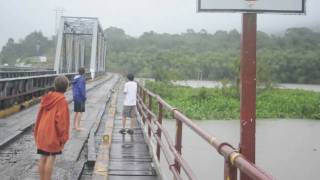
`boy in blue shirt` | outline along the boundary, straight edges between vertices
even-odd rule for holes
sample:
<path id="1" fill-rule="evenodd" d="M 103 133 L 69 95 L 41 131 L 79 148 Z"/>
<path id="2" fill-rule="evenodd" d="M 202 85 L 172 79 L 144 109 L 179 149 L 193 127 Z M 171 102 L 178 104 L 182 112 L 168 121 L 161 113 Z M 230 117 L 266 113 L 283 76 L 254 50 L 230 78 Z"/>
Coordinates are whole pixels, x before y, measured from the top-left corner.
<path id="1" fill-rule="evenodd" d="M 72 83 L 73 91 L 74 109 L 75 114 L 74 121 L 74 129 L 79 130 L 81 130 L 80 125 L 80 123 L 82 112 L 85 112 L 86 91 L 86 82 L 84 74 L 85 73 L 85 69 L 82 67 L 78 69 L 79 75 L 76 75 L 73 80 Z"/>

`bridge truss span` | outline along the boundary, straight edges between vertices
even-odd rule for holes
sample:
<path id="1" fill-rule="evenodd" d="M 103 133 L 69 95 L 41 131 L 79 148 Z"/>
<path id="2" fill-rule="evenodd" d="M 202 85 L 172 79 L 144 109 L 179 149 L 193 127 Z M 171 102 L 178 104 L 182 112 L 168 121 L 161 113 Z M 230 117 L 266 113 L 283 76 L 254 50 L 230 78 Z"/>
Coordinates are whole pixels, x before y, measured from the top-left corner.
<path id="1" fill-rule="evenodd" d="M 54 69 L 57 73 L 70 73 L 77 72 L 79 67 L 84 67 L 85 69 L 90 71 L 92 79 L 94 79 L 97 72 L 105 72 L 106 50 L 106 45 L 105 38 L 102 27 L 99 22 L 98 18 L 88 17 L 70 17 L 62 16 L 61 19 L 57 37 L 57 42 L 55 62 Z"/>

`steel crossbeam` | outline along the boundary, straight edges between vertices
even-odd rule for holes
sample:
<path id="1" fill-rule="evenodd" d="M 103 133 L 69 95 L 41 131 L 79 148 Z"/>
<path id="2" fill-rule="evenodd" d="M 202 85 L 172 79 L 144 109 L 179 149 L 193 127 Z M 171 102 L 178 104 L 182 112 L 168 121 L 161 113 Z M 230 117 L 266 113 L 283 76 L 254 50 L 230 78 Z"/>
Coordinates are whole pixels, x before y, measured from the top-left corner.
<path id="1" fill-rule="evenodd" d="M 62 16 L 61 19 L 57 37 L 57 45 L 56 50 L 55 65 L 54 70 L 58 73 L 72 73 L 77 72 L 79 67 L 83 67 L 91 72 L 91 77 L 93 80 L 98 72 L 105 72 L 106 50 L 106 46 L 105 37 L 101 26 L 98 19 L 89 17 L 70 17 Z"/>

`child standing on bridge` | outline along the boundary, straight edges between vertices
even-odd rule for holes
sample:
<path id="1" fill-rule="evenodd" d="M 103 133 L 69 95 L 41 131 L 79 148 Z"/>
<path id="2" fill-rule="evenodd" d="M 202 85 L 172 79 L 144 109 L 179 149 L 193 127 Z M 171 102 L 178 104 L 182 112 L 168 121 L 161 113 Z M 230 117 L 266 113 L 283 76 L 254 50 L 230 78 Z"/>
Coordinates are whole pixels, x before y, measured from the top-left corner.
<path id="1" fill-rule="evenodd" d="M 41 180 L 50 180 L 52 173 L 56 154 L 60 154 L 63 148 L 69 137 L 69 114 L 68 103 L 65 98 L 64 93 L 68 86 L 69 80 L 64 76 L 57 76 L 54 81 L 54 92 L 50 92 L 46 95 L 42 97 L 40 109 L 38 113 L 34 129 L 34 136 L 37 148 L 37 153 L 41 155 L 39 162 L 39 172 Z"/>
<path id="2" fill-rule="evenodd" d="M 82 66 L 78 71 L 79 75 L 75 76 L 72 82 L 73 93 L 74 107 L 75 116 L 74 117 L 74 125 L 73 127 L 77 130 L 81 130 L 80 125 L 80 123 L 82 112 L 85 112 L 86 91 L 86 82 L 84 74 L 85 72 L 85 70 Z"/>
<path id="3" fill-rule="evenodd" d="M 129 134 L 133 134 L 134 133 L 133 128 L 135 127 L 136 115 L 136 104 L 137 88 L 137 84 L 134 80 L 134 75 L 130 74 L 128 74 L 127 77 L 129 81 L 124 85 L 124 91 L 125 97 L 122 115 L 122 124 L 123 128 L 120 131 L 120 133 L 125 134 L 126 132 L 125 125 L 126 127 L 126 119 L 127 117 L 131 118 L 131 129 L 126 130 Z"/>

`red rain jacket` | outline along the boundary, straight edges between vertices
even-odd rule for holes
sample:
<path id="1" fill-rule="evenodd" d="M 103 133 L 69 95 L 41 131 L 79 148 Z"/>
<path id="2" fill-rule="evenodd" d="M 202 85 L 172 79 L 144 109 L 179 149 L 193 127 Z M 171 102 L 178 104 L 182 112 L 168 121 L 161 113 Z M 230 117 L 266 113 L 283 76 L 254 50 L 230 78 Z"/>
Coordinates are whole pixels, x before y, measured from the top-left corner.
<path id="1" fill-rule="evenodd" d="M 68 103 L 65 98 L 64 93 L 54 92 L 50 92 L 42 98 L 41 103 L 40 109 L 38 113 L 34 129 L 34 135 L 37 148 L 47 152 L 57 152 L 62 151 L 64 145 L 69 138 L 69 128 L 70 124 Z"/>

